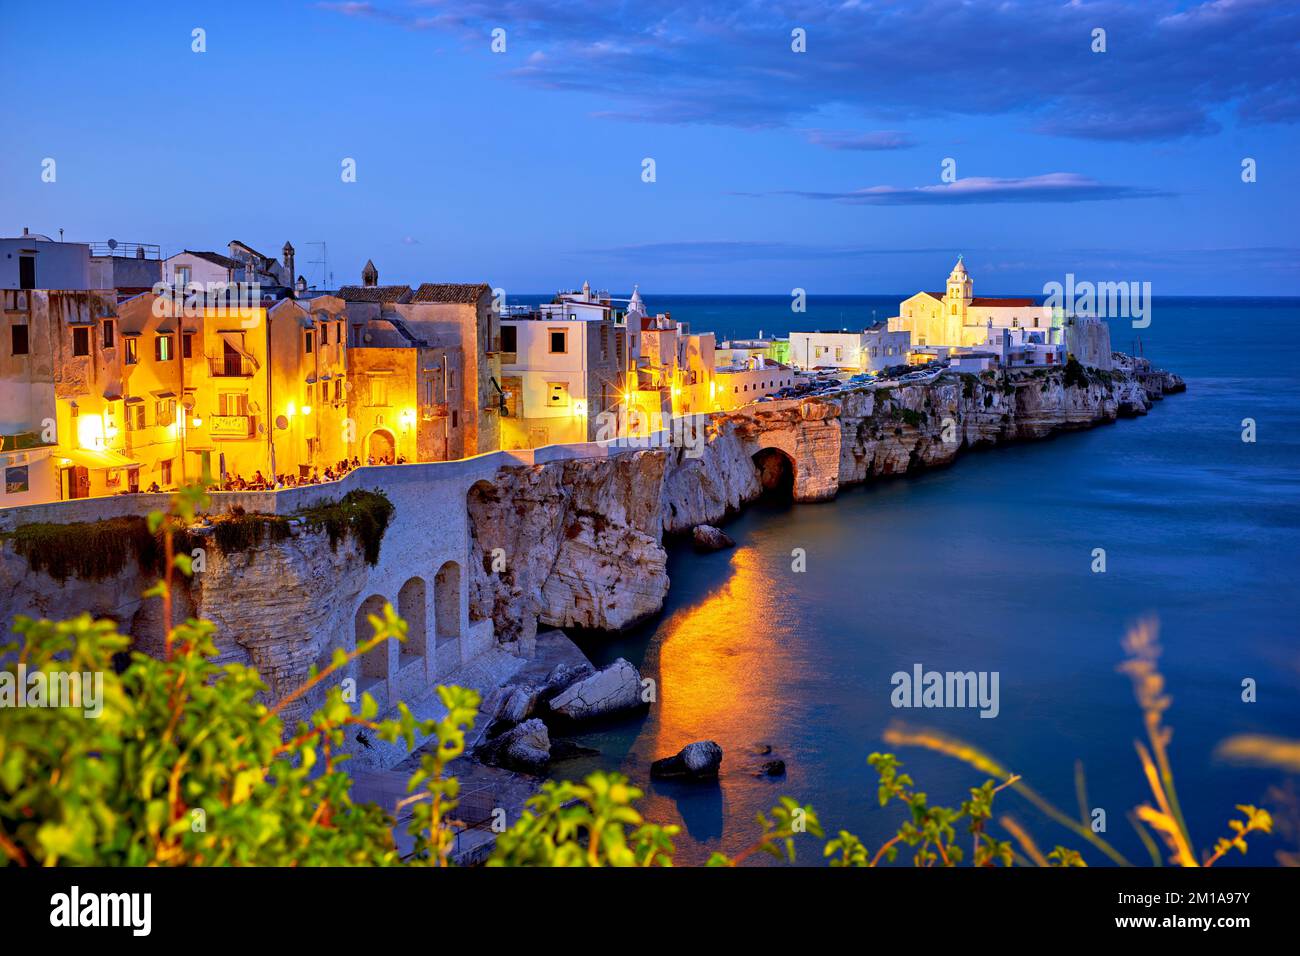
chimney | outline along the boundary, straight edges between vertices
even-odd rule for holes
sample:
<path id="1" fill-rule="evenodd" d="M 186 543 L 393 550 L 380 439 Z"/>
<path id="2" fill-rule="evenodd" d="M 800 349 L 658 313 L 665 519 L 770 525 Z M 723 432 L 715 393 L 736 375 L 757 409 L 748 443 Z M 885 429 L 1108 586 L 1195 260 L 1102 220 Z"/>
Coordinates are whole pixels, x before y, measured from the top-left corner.
<path id="1" fill-rule="evenodd" d="M 29 228 L 25 226 L 24 225 L 22 235 L 25 237 L 29 235 Z"/>

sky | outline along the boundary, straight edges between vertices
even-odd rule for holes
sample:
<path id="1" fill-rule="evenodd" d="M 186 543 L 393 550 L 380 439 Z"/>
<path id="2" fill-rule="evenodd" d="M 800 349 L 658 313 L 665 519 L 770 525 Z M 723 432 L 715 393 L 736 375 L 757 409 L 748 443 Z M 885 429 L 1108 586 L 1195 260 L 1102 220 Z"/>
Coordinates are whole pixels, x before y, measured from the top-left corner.
<path id="1" fill-rule="evenodd" d="M 963 254 L 979 295 L 1033 293 L 1073 272 L 1077 280 L 1151 282 L 1154 295 L 1295 295 L 1300 273 L 1296 160 L 1300 138 L 1300 3 L 1265 0 L 1098 2 L 688 2 L 420 2 L 0 3 L 0 114 L 8 135 L 0 157 L 0 236 L 30 230 L 73 240 L 159 243 L 165 255 L 185 248 L 222 251 L 233 238 L 276 256 L 287 239 L 296 246 L 298 271 L 317 287 L 357 283 L 365 260 L 374 259 L 382 282 L 485 281 L 518 295 L 580 286 L 655 293 L 879 294 L 941 288 L 957 254 Z M 355 181 L 344 182 L 345 161 L 355 162 Z M 1254 182 L 1243 181 L 1244 161 L 1253 160 Z"/>

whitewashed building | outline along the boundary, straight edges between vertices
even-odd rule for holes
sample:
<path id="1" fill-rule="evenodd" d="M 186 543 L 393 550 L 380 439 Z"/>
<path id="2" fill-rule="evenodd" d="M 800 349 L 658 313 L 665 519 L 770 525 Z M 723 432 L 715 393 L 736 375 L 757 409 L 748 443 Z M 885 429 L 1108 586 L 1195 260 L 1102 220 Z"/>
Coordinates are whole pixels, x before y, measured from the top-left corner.
<path id="1" fill-rule="evenodd" d="M 616 412 L 625 389 L 628 361 L 628 338 L 623 309 L 617 307 L 607 294 L 593 292 L 586 282 L 580 292 L 560 293 L 553 301 L 528 312 L 511 311 L 502 316 L 500 333 L 501 383 L 506 411 L 501 423 L 501 448 L 527 448 L 595 440 L 600 432 L 603 412 Z"/>
<path id="2" fill-rule="evenodd" d="M 790 332 L 790 362 L 794 367 L 805 370 L 826 369 L 854 372 L 874 372 L 889 366 L 906 364 L 911 344 L 911 333 L 906 330 L 893 330 L 882 324 L 860 331 Z"/>

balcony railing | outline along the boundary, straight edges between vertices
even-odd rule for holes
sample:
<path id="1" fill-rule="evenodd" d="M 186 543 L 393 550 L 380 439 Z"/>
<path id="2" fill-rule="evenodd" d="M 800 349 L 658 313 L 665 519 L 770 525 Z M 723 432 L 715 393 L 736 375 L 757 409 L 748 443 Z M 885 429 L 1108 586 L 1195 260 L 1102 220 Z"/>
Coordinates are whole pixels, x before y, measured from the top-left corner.
<path id="1" fill-rule="evenodd" d="M 251 377 L 255 372 L 255 364 L 248 359 L 239 355 L 226 355 L 217 357 L 208 356 L 209 374 L 213 377 Z"/>
<path id="2" fill-rule="evenodd" d="M 110 240 L 106 242 L 89 242 L 91 256 L 99 257 L 106 256 L 156 260 L 161 259 L 161 250 L 158 244 Z"/>
<path id="3" fill-rule="evenodd" d="M 213 415 L 208 420 L 210 436 L 214 438 L 241 439 L 252 437 L 254 432 L 254 417 L 247 415 Z"/>

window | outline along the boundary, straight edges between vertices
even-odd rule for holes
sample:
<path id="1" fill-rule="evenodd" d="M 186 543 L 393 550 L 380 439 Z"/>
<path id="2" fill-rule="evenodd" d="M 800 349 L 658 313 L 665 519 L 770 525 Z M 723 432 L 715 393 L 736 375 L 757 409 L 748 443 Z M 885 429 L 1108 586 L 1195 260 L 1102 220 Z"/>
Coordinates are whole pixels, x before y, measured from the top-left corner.
<path id="1" fill-rule="evenodd" d="M 136 402 L 126 405 L 125 410 L 126 426 L 129 431 L 139 431 L 145 429 L 145 408 L 143 402 Z"/>
<path id="2" fill-rule="evenodd" d="M 1012 322 L 1012 328 L 1019 328 L 1019 321 L 1018 317 L 1013 317 Z"/>
<path id="3" fill-rule="evenodd" d="M 190 266 L 181 266 L 179 265 L 175 267 L 174 275 L 176 284 L 182 287 L 188 286 L 190 282 L 192 274 Z"/>
<path id="4" fill-rule="evenodd" d="M 26 255 L 20 255 L 19 268 L 20 266 L 20 276 L 19 289 L 36 289 L 35 268 L 35 260 L 34 256 Z"/>
<path id="5" fill-rule="evenodd" d="M 1034 318 L 1033 323 L 1033 327 L 1038 329 L 1039 325 L 1039 320 L 1038 318 Z"/>
<path id="6" fill-rule="evenodd" d="M 157 335 L 155 338 L 155 360 L 161 362 L 169 361 L 173 358 L 172 337 L 169 335 Z"/>
<path id="7" fill-rule="evenodd" d="M 11 327 L 11 340 L 12 354 L 16 356 L 21 355 L 26 355 L 29 353 L 28 332 L 28 326 L 25 324 L 16 324 Z"/>
<path id="8" fill-rule="evenodd" d="M 102 348 L 107 349 L 114 347 L 115 329 L 113 320 L 104 320 L 102 327 Z"/>
<path id="9" fill-rule="evenodd" d="M 548 382 L 548 390 L 547 405 L 551 407 L 567 407 L 569 404 L 569 387 L 567 382 Z"/>
<path id="10" fill-rule="evenodd" d="M 193 341 L 195 333 L 191 332 L 187 332 L 182 334 L 182 358 L 189 359 L 193 357 Z"/>
<path id="11" fill-rule="evenodd" d="M 503 325 L 501 328 L 501 351 L 509 353 L 513 353 L 517 352 L 517 327 L 512 325 Z"/>
<path id="12" fill-rule="evenodd" d="M 314 333 L 311 329 L 305 331 L 305 336 L 304 340 L 305 344 L 305 351 L 308 355 L 313 352 Z"/>
<path id="13" fill-rule="evenodd" d="M 451 426 L 453 429 L 458 428 L 458 410 L 453 409 L 451 413 Z"/>
<path id="14" fill-rule="evenodd" d="M 73 329 L 73 352 L 74 356 L 88 356 L 90 353 L 90 331 L 88 327 L 81 326 Z"/>
<path id="15" fill-rule="evenodd" d="M 334 384 L 334 402 L 341 402 L 343 399 L 343 393 L 344 383 L 342 379 L 335 379 Z"/>
<path id="16" fill-rule="evenodd" d="M 562 354 L 567 353 L 567 330 L 561 329 L 552 329 L 549 333 L 549 350 L 550 354 Z"/>
<path id="17" fill-rule="evenodd" d="M 124 339 L 125 350 L 124 361 L 125 365 L 133 365 L 138 363 L 138 340 L 133 337 Z"/>
<path id="18" fill-rule="evenodd" d="M 387 380 L 383 377 L 375 376 L 370 379 L 370 399 L 369 404 L 372 406 L 386 406 L 388 402 Z"/>
<path id="19" fill-rule="evenodd" d="M 172 484 L 172 459 L 168 459 L 159 462 L 160 476 L 160 485 L 165 486 Z"/>
<path id="20" fill-rule="evenodd" d="M 219 414 L 223 416 L 235 416 L 242 417 L 247 415 L 247 394 L 243 392 L 226 392 L 219 394 L 218 402 Z"/>
<path id="21" fill-rule="evenodd" d="M 155 407 L 156 411 L 155 422 L 157 426 L 170 426 L 175 422 L 176 398 L 161 398 L 156 400 Z"/>

